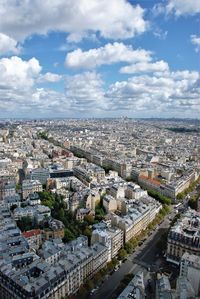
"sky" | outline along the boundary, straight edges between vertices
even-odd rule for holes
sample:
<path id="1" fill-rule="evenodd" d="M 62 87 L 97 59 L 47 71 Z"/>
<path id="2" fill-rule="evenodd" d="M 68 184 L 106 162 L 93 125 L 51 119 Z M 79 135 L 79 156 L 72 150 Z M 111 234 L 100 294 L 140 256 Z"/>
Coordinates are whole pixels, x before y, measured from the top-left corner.
<path id="1" fill-rule="evenodd" d="M 165 118 L 200 118 L 200 0 L 69 0 L 0 0 L 0 118 L 77 118 L 100 117 L 118 117 L 125 116 L 135 118 L 148 118 L 152 117 Z"/>

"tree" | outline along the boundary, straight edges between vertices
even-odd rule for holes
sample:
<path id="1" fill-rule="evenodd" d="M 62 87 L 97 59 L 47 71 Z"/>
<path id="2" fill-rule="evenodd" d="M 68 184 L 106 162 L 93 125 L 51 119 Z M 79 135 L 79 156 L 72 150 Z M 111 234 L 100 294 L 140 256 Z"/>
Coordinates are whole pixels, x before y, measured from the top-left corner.
<path id="1" fill-rule="evenodd" d="M 138 243 L 138 241 L 134 236 L 130 241 L 134 249 L 137 245 Z"/>
<path id="2" fill-rule="evenodd" d="M 65 212 L 63 208 L 61 208 L 58 212 L 58 220 L 62 220 L 61 221 L 63 220 L 65 216 Z"/>
<path id="3" fill-rule="evenodd" d="M 38 131 L 37 136 L 40 138 L 46 140 L 48 140 L 48 137 L 47 132 L 43 131 L 39 132 Z"/>
<path id="4" fill-rule="evenodd" d="M 154 198 L 163 204 L 170 205 L 171 203 L 171 199 L 165 196 L 164 196 L 158 192 L 153 190 L 148 190 L 149 197 L 150 196 Z"/>
<path id="5" fill-rule="evenodd" d="M 86 286 L 87 290 L 91 290 L 94 286 L 93 282 L 90 280 L 88 282 L 87 280 Z"/>
<path id="6" fill-rule="evenodd" d="M 101 269 L 100 268 L 100 272 L 102 276 L 105 276 L 107 273 L 107 268 L 105 267 Z"/>
<path id="7" fill-rule="evenodd" d="M 81 296 L 85 296 L 87 292 L 87 289 L 82 285 L 81 287 L 80 285 L 79 292 Z"/>
<path id="8" fill-rule="evenodd" d="M 192 196 L 188 202 L 188 206 L 189 205 L 191 209 L 193 209 L 197 210 L 198 200 L 198 196 L 193 196 L 193 198 Z"/>
<path id="9" fill-rule="evenodd" d="M 84 219 L 88 224 L 89 225 L 93 225 L 94 223 L 94 216 L 92 215 L 86 215 L 84 218 Z"/>
<path id="10" fill-rule="evenodd" d="M 117 258 L 113 258 L 112 261 L 112 262 L 115 267 L 118 263 L 118 262 Z"/>
<path id="11" fill-rule="evenodd" d="M 22 217 L 21 219 L 17 221 L 17 225 L 20 229 L 21 231 L 25 231 L 30 230 L 36 227 L 33 224 L 32 219 L 28 216 L 25 217 Z"/>
<path id="12" fill-rule="evenodd" d="M 97 282 L 101 280 L 102 279 L 102 275 L 101 275 L 100 271 L 96 273 L 93 278 L 95 282 Z"/>
<path id="13" fill-rule="evenodd" d="M 126 251 L 128 254 L 132 253 L 133 249 L 133 246 L 131 242 L 127 242 L 124 247 Z"/>
<path id="14" fill-rule="evenodd" d="M 125 249 L 123 248 L 119 250 L 118 256 L 120 260 L 122 260 L 126 258 L 127 257 L 127 253 Z"/>
<path id="15" fill-rule="evenodd" d="M 74 238 L 75 240 L 75 237 L 73 233 L 67 228 L 66 227 L 64 231 L 64 235 L 63 242 L 65 243 L 73 240 Z"/>
<path id="16" fill-rule="evenodd" d="M 83 234 L 90 238 L 92 234 L 92 231 L 91 230 L 88 226 L 84 229 Z"/>
<path id="17" fill-rule="evenodd" d="M 112 261 L 111 261 L 107 263 L 107 270 L 109 271 L 113 270 L 115 266 Z"/>

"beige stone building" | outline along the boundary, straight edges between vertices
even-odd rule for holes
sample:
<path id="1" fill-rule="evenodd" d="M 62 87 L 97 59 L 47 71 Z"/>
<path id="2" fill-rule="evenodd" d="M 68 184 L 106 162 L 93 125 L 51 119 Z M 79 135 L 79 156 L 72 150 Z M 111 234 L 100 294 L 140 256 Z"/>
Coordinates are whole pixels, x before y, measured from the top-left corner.
<path id="1" fill-rule="evenodd" d="M 103 199 L 103 205 L 107 213 L 114 212 L 117 210 L 117 200 L 110 195 L 105 195 Z"/>
<path id="2" fill-rule="evenodd" d="M 26 199 L 29 195 L 30 194 L 36 192 L 41 192 L 43 189 L 41 182 L 38 180 L 24 180 L 22 183 L 22 195 L 23 199 Z"/>
<path id="3" fill-rule="evenodd" d="M 195 255 L 200 256 L 200 213 L 194 210 L 189 209 L 182 217 L 171 229 L 168 236 L 167 249 L 167 260 L 176 264 L 180 263 L 181 258 L 186 251 L 187 253 Z"/>

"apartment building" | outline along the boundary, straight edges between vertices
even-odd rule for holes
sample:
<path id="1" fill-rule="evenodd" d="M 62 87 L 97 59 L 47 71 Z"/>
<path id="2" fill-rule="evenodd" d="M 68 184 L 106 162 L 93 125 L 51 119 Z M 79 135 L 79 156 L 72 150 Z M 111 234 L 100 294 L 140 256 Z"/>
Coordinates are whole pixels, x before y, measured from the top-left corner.
<path id="1" fill-rule="evenodd" d="M 193 255 L 188 253 L 189 252 L 185 252 L 181 258 L 180 267 L 180 276 L 185 277 L 189 280 L 195 292 L 195 294 L 196 296 L 200 295 L 200 256 Z"/>
<path id="2" fill-rule="evenodd" d="M 140 188 L 140 186 L 136 184 L 132 183 L 128 183 L 127 187 L 125 191 L 125 197 L 129 199 L 138 199 L 143 196 L 147 195 L 147 191 L 144 190 Z"/>
<path id="3" fill-rule="evenodd" d="M 5 180 L 1 180 L 0 183 L 0 201 L 5 199 L 6 197 L 10 197 L 15 196 L 16 190 L 16 185 L 14 181 Z"/>
<path id="4" fill-rule="evenodd" d="M 163 274 L 159 274 L 157 275 L 156 286 L 156 290 L 155 299 L 160 299 L 164 298 L 168 299 L 173 299 L 178 298 L 175 295 L 175 290 L 171 289 L 170 281 L 169 280 L 168 276 L 167 276 Z"/>
<path id="5" fill-rule="evenodd" d="M 37 222 L 38 223 L 51 216 L 51 211 L 49 207 L 42 205 L 36 205 L 34 206 L 27 206 L 23 208 L 22 207 L 18 208 L 15 209 L 13 213 L 14 217 L 15 220 L 19 220 L 23 217 L 30 217 L 32 220 Z"/>
<path id="6" fill-rule="evenodd" d="M 105 209 L 107 213 L 114 212 L 117 210 L 117 200 L 113 197 L 110 195 L 105 195 L 103 198 L 103 206 Z"/>
<path id="7" fill-rule="evenodd" d="M 68 295 L 71 295 L 77 292 L 80 287 L 86 280 L 97 272 L 103 267 L 105 266 L 108 258 L 108 252 L 106 247 L 100 244 L 95 244 L 90 248 L 85 246 L 71 252 L 63 251 L 64 255 L 58 261 L 51 265 L 40 259 L 34 261 L 27 267 L 22 267 L 16 271 L 11 266 L 10 268 L 0 267 L 0 274 L 1 282 L 0 289 L 0 297 L 7 299 L 37 299 L 41 298 L 48 299 L 61 299 Z"/>
<path id="8" fill-rule="evenodd" d="M 123 246 L 123 231 L 120 229 L 115 227 L 111 227 L 107 228 L 102 227 L 100 230 L 100 228 L 96 229 L 92 232 L 91 243 L 92 244 L 96 244 L 94 243 L 98 242 L 102 244 L 108 248 L 108 261 L 109 261 L 117 255 L 119 251 Z"/>
<path id="9" fill-rule="evenodd" d="M 43 235 L 45 240 L 57 239 L 58 238 L 62 239 L 64 236 L 64 224 L 60 221 L 56 219 L 52 218 L 51 217 L 48 221 L 48 228 L 45 228 L 43 231 Z"/>
<path id="10" fill-rule="evenodd" d="M 34 229 L 32 230 L 23 232 L 22 234 L 25 239 L 26 239 L 28 243 L 30 248 L 38 249 L 41 246 L 42 242 L 42 231 L 39 229 Z"/>
<path id="11" fill-rule="evenodd" d="M 30 194 L 36 192 L 41 192 L 43 189 L 41 182 L 38 180 L 23 180 L 22 185 L 22 195 L 23 199 L 26 199 L 29 195 Z"/>
<path id="12" fill-rule="evenodd" d="M 94 210 L 91 210 L 87 208 L 79 208 L 78 210 L 77 208 L 76 215 L 76 220 L 81 221 L 79 222 L 83 222 L 85 217 L 88 216 L 90 216 L 94 218 L 95 214 Z"/>
<path id="13" fill-rule="evenodd" d="M 153 190 L 157 191 L 163 195 L 170 198 L 175 199 L 178 194 L 188 188 L 191 182 L 195 181 L 198 177 L 197 172 L 195 171 L 189 171 L 188 173 L 178 179 L 171 182 L 163 183 L 156 179 L 143 175 L 143 174 L 138 176 L 138 183 L 144 188 Z"/>
<path id="14" fill-rule="evenodd" d="M 118 299 L 133 298 L 140 299 L 144 299 L 146 298 L 145 289 L 143 272 L 139 271 L 130 282 L 122 292 L 117 298 Z"/>
<path id="15" fill-rule="evenodd" d="M 200 256 L 200 213 L 194 210 L 188 209 L 188 210 L 182 217 L 171 229 L 168 235 L 167 248 L 167 261 L 169 261 L 176 264 L 179 264 L 184 253 L 187 252 L 190 254 L 197 255 L 195 256 Z"/>
<path id="16" fill-rule="evenodd" d="M 41 201 L 39 196 L 38 193 L 34 192 L 36 193 L 30 193 L 26 201 L 28 205 L 33 206 L 42 204 L 41 203 Z"/>
<path id="17" fill-rule="evenodd" d="M 86 208 L 88 208 L 92 210 L 95 210 L 95 206 L 100 202 L 100 192 L 99 194 L 98 190 L 93 190 L 91 191 L 90 191 L 87 197 L 86 202 Z"/>
<path id="18" fill-rule="evenodd" d="M 73 169 L 74 171 L 74 175 L 82 182 L 87 186 L 90 186 L 90 182 L 92 181 L 92 177 L 91 176 L 85 169 L 79 166 L 78 166 Z"/>
<path id="19" fill-rule="evenodd" d="M 124 186 L 114 185 L 109 189 L 108 193 L 116 199 L 120 198 L 124 198 L 125 196 L 125 188 Z"/>
<path id="20" fill-rule="evenodd" d="M 20 207 L 21 205 L 21 199 L 19 194 L 18 193 L 14 193 L 16 194 L 11 196 L 5 197 L 5 199 L 3 201 L 6 206 L 10 209 L 10 208 L 15 206 L 16 207 Z"/>
<path id="21" fill-rule="evenodd" d="M 126 214 L 122 216 L 119 216 L 113 213 L 111 215 L 111 224 L 114 226 L 118 227 L 123 230 L 124 234 L 124 243 L 128 242 L 131 239 L 137 235 L 144 229 L 148 226 L 148 224 L 152 222 L 156 215 L 162 207 L 162 205 L 152 198 L 148 197 L 146 198 L 142 198 L 139 200 L 131 200 L 125 201 L 121 204 L 125 206 L 124 211 L 126 211 Z"/>
<path id="22" fill-rule="evenodd" d="M 48 169 L 44 168 L 35 168 L 37 169 L 33 169 L 30 173 L 30 179 L 32 180 L 36 180 L 40 181 L 41 184 L 46 184 L 47 180 L 50 176 L 50 173 Z"/>

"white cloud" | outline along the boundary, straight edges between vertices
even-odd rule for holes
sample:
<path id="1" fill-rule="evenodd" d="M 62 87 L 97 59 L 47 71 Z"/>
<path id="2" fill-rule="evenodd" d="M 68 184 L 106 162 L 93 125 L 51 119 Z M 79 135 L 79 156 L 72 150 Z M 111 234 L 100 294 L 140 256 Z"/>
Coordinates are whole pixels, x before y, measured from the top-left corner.
<path id="1" fill-rule="evenodd" d="M 115 42 L 114 44 L 109 43 L 102 47 L 98 48 L 91 49 L 87 51 L 83 51 L 80 49 L 75 50 L 67 54 L 65 61 L 65 66 L 71 68 L 79 68 L 92 69 L 102 65 L 108 65 L 121 62 L 129 63 L 130 65 L 125 66 L 120 69 L 120 72 L 129 74 L 133 73 L 144 72 L 160 72 L 167 71 L 169 68 L 167 63 L 161 60 L 161 61 L 152 62 L 152 53 L 143 49 L 134 49 L 129 44 L 129 46 L 122 43 Z"/>
<path id="2" fill-rule="evenodd" d="M 11 38 L 8 36 L 2 33 L 0 33 L 0 56 L 11 53 L 18 54 L 20 52 L 20 48 L 16 41 L 12 38 Z"/>
<path id="3" fill-rule="evenodd" d="M 169 70 L 168 64 L 165 62 L 161 60 L 153 63 L 147 62 L 141 62 L 127 66 L 121 68 L 120 71 L 122 73 L 131 74 L 135 73 L 148 72 L 164 72 Z"/>
<path id="4" fill-rule="evenodd" d="M 136 75 L 130 78 L 126 81 L 115 82 L 106 88 L 102 79 L 101 75 L 95 72 L 86 72 L 72 76 L 66 77 L 65 86 L 65 93 L 58 92 L 52 89 L 38 88 L 37 83 L 41 76 L 41 67 L 38 60 L 34 58 L 26 61 L 18 57 L 0 58 L 0 105 L 1 115 L 18 116 L 26 115 L 27 117 L 50 116 L 71 116 L 75 117 L 80 115 L 89 116 L 96 115 L 103 116 L 107 113 L 114 115 L 119 115 L 123 111 L 133 115 L 137 115 L 156 116 L 157 113 L 160 116 L 187 116 L 194 117 L 199 115 L 200 111 L 199 95 L 200 93 L 200 81 L 198 72 L 184 71 L 171 72 L 167 70 L 156 72 L 152 75 Z"/>
<path id="5" fill-rule="evenodd" d="M 131 46 L 124 45 L 123 43 L 114 42 L 113 44 L 109 43 L 103 47 L 91 49 L 87 51 L 83 51 L 80 49 L 75 50 L 67 54 L 65 61 L 65 66 L 72 68 L 86 68 L 91 69 L 105 64 L 109 65 L 113 63 L 121 62 L 125 62 L 132 63 L 140 61 L 151 61 L 151 52 L 143 49 L 138 49 L 134 50 Z"/>
<path id="6" fill-rule="evenodd" d="M 19 1 L 0 1 L 0 31 L 19 41 L 24 39 L 34 34 L 46 34 L 51 31 L 60 31 L 69 33 L 69 39 L 78 41 L 89 32 L 94 33 L 99 32 L 102 37 L 114 39 L 124 39 L 133 37 L 146 31 L 148 24 L 144 19 L 144 10 L 138 5 L 134 6 L 125 0 L 94 0 L 90 1 L 86 0 L 50 0 L 34 0 L 30 1 L 24 0 Z"/>
<path id="7" fill-rule="evenodd" d="M 199 52 L 200 50 L 200 37 L 199 37 L 195 35 L 191 35 L 191 40 L 192 44 L 196 46 L 195 49 L 196 52 Z"/>
<path id="8" fill-rule="evenodd" d="M 0 107 L 1 115 L 14 116 L 27 116 L 31 117 L 43 115 L 43 116 L 54 115 L 57 113 L 62 113 L 65 109 L 69 108 L 67 100 L 64 94 L 50 89 L 37 88 L 37 83 L 39 79 L 43 78 L 43 80 L 54 82 L 61 78 L 59 75 L 48 73 L 41 75 L 41 67 L 38 60 L 34 58 L 26 61 L 16 56 L 13 57 L 0 59 Z"/>
<path id="9" fill-rule="evenodd" d="M 62 76 L 60 75 L 49 72 L 48 72 L 44 74 L 42 74 L 40 75 L 37 81 L 38 83 L 49 82 L 53 83 L 58 82 L 62 79 Z"/>
<path id="10" fill-rule="evenodd" d="M 164 13 L 167 14 L 174 14 L 175 16 L 188 15 L 194 15 L 200 13 L 200 1 L 198 0 L 168 0 L 167 6 L 161 3 L 154 5 L 153 10 L 154 14 L 157 15 Z"/>
<path id="11" fill-rule="evenodd" d="M 190 117 L 196 115 L 200 112 L 199 95 L 200 91 L 199 80 L 199 76 L 198 72 L 180 71 L 178 72 L 166 72 L 159 76 L 151 76 L 147 75 L 137 76 L 130 78 L 126 81 L 117 82 L 111 85 L 106 94 L 106 98 L 110 99 L 108 108 L 111 110 L 128 110 L 133 112 L 142 111 L 146 113 L 151 112 L 154 117 L 157 113 L 160 115 L 170 114 L 176 116 L 182 113 L 189 115 Z"/>
<path id="12" fill-rule="evenodd" d="M 69 102 L 69 106 L 72 111 L 77 111 L 77 114 L 83 113 L 88 116 L 94 115 L 95 111 L 101 111 L 101 116 L 106 114 L 108 110 L 111 115 L 119 114 L 123 111 L 134 114 L 143 113 L 147 116 L 150 115 L 156 116 L 158 114 L 162 116 L 195 116 L 200 112 L 199 97 L 200 88 L 199 85 L 199 74 L 196 72 L 184 71 L 170 72 L 168 69 L 163 72 L 159 72 L 152 76 L 146 75 L 135 76 L 125 81 L 116 82 L 112 84 L 106 89 L 105 88 L 100 75 L 94 72 L 85 72 L 85 73 L 68 77 L 66 84 L 66 97 Z"/>
<path id="13" fill-rule="evenodd" d="M 67 77 L 66 82 L 65 89 L 66 97 L 69 101 L 71 109 L 74 110 L 90 113 L 96 110 L 105 108 L 105 100 L 104 95 L 103 82 L 100 75 L 94 72 L 85 72 L 85 73 Z"/>
<path id="14" fill-rule="evenodd" d="M 169 31 L 163 31 L 160 29 L 156 29 L 153 33 L 155 37 L 159 38 L 161 40 L 165 40 L 167 38 L 168 32 Z"/>
<path id="15" fill-rule="evenodd" d="M 33 58 L 27 61 L 23 61 L 20 57 L 14 56 L 10 58 L 4 58 L 0 59 L 0 88 L 11 88 L 15 90 L 20 89 L 24 89 L 32 87 L 34 84 L 35 79 L 39 74 L 41 70 L 41 67 L 37 59 Z"/>
<path id="16" fill-rule="evenodd" d="M 168 13 L 176 13 L 174 14 L 178 16 L 183 15 L 193 15 L 199 13 L 200 13 L 200 1 L 196 0 L 169 0 L 169 1 L 166 8 Z"/>

